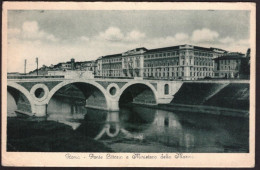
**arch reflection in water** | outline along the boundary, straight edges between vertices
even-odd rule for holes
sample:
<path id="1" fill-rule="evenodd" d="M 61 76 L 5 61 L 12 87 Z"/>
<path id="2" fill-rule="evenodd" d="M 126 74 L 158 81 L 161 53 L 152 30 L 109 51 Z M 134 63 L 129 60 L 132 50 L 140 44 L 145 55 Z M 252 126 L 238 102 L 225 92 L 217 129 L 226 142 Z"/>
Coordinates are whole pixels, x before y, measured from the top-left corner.
<path id="1" fill-rule="evenodd" d="M 120 123 L 119 116 L 119 112 L 107 112 L 107 117 L 105 122 L 104 123 L 103 128 L 100 132 L 95 138 L 97 140 L 101 138 L 106 134 L 109 137 L 115 137 L 119 134 L 120 130 Z"/>
<path id="2" fill-rule="evenodd" d="M 150 108 L 144 108 L 140 106 L 126 108 L 126 114 L 128 109 L 129 114 L 126 120 L 126 117 L 124 120 L 125 123 L 123 127 L 133 134 L 139 134 L 140 138 L 145 142 L 154 143 L 159 143 L 166 146 L 172 147 L 179 148 L 179 147 L 188 149 L 193 147 L 195 142 L 195 137 L 184 128 L 182 126 L 178 116 L 173 113 L 168 111 L 158 110 Z M 127 134 L 126 134 L 128 136 L 132 136 Z M 135 125 L 132 123 L 135 122 Z"/>
<path id="3" fill-rule="evenodd" d="M 8 117 L 12 117 L 16 116 L 15 110 L 16 111 L 17 109 L 17 105 L 15 100 L 13 96 L 8 92 L 7 93 L 7 115 Z"/>
<path id="4" fill-rule="evenodd" d="M 158 110 L 157 109 L 156 118 L 154 124 L 153 129 L 149 129 L 153 132 L 156 132 L 148 137 L 152 139 L 150 140 L 154 140 L 167 146 L 178 148 L 189 148 L 193 146 L 194 146 L 194 136 L 190 133 L 184 128 L 183 128 L 180 120 L 178 115 L 168 111 Z"/>
<path id="5" fill-rule="evenodd" d="M 47 120 L 57 121 L 58 122 L 63 123 L 72 127 L 74 130 L 78 128 L 80 124 L 79 120 L 82 120 L 87 112 L 87 110 L 84 105 L 78 104 L 81 103 L 76 100 L 71 101 L 69 98 L 66 98 L 58 96 L 53 96 L 53 97 L 49 103 L 47 111 Z"/>
<path id="6" fill-rule="evenodd" d="M 146 141 L 160 143 L 165 145 L 174 146 L 192 146 L 194 141 L 192 135 L 187 134 L 183 133 L 182 128 L 177 116 L 170 112 L 147 108 L 138 105 L 127 107 L 121 107 L 119 112 L 110 112 L 102 110 L 88 109 L 83 106 L 75 105 L 75 103 L 56 97 L 54 97 L 49 107 L 52 110 L 57 112 L 49 113 L 48 120 L 54 120 L 68 125 L 78 132 L 85 135 L 98 140 L 108 140 L 114 138 L 120 140 L 131 140 Z M 61 107 L 55 109 L 53 107 Z M 75 107 L 78 109 L 70 109 Z"/>

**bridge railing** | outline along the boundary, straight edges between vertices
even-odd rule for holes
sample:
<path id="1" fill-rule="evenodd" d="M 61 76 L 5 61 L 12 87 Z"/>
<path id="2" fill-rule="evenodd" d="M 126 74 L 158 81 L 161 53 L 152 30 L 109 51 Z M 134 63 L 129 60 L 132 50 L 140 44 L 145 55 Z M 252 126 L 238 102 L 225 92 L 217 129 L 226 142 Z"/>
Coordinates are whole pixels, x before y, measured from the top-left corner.
<path id="1" fill-rule="evenodd" d="M 45 75 L 37 75 L 39 76 L 35 75 L 19 75 L 17 76 L 7 76 L 7 79 L 33 79 L 48 78 L 64 78 L 64 75 L 58 75 L 60 76 L 56 75 L 58 76 L 52 75 L 53 76 Z"/>
<path id="2" fill-rule="evenodd" d="M 134 79 L 134 77 L 114 77 L 110 76 L 112 77 L 108 76 L 94 76 L 94 78 L 96 78 L 103 79 L 101 78 L 106 79 Z"/>

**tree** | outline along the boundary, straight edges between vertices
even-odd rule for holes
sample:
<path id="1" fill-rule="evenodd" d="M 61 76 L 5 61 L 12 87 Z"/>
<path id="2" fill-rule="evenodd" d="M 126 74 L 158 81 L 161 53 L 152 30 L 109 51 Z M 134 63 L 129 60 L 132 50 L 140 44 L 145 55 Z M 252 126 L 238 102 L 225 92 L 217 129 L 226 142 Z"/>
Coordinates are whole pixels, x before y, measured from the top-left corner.
<path id="1" fill-rule="evenodd" d="M 249 78 L 250 72 L 250 52 L 251 52 L 250 48 L 247 50 L 246 57 L 241 59 L 241 63 L 240 67 L 239 72 L 243 77 L 248 78 Z"/>

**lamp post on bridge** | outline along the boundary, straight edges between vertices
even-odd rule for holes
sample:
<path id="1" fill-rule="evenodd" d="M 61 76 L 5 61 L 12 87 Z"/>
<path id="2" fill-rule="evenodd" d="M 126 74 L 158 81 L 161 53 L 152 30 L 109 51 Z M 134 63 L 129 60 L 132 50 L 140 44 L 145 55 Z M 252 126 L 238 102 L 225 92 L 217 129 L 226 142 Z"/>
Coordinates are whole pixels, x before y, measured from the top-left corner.
<path id="1" fill-rule="evenodd" d="M 36 57 L 36 61 L 37 67 L 36 72 L 37 70 L 37 77 L 38 75 L 38 57 Z"/>
<path id="2" fill-rule="evenodd" d="M 24 74 L 26 74 L 26 68 L 27 60 L 25 58 L 24 63 Z"/>

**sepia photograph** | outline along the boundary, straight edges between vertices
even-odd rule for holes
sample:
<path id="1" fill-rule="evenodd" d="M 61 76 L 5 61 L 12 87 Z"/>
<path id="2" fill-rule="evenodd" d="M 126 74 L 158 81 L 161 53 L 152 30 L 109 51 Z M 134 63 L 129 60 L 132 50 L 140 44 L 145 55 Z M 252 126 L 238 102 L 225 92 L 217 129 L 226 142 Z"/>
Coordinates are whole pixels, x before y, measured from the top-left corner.
<path id="1" fill-rule="evenodd" d="M 255 3 L 225 3 L 220 4 L 206 3 L 84 3 L 9 2 L 4 4 L 3 19 L 2 100 L 2 140 L 2 164 L 8 166 L 20 165 L 27 166 L 144 166 L 189 167 L 193 166 L 234 167 L 254 167 L 255 75 Z M 41 160 L 36 160 L 36 154 Z"/>

